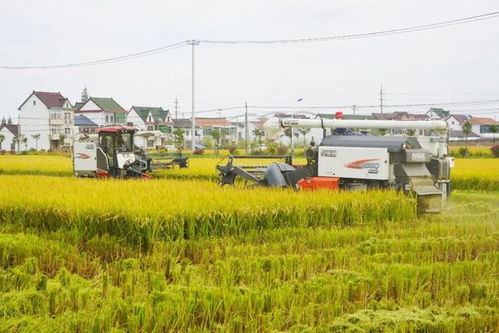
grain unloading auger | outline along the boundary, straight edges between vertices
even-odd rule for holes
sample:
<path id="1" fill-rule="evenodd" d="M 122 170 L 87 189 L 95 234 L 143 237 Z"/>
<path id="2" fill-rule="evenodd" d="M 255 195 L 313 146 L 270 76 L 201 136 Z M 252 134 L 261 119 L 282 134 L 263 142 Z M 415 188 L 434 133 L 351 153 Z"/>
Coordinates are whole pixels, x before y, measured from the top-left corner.
<path id="1" fill-rule="evenodd" d="M 258 156 L 230 156 L 226 165 L 218 165 L 221 185 L 234 184 L 238 177 L 256 185 L 278 187 L 290 187 L 300 189 L 319 189 L 324 188 L 336 190 L 341 189 L 357 190 L 380 189 L 395 189 L 415 195 L 417 199 L 417 209 L 419 213 L 438 213 L 450 193 L 450 170 L 453 165 L 453 160 L 447 157 L 447 123 L 442 121 L 345 120 L 341 119 L 308 119 L 277 118 L 268 120 L 265 126 L 269 135 L 274 135 L 283 129 L 292 127 L 305 128 L 322 128 L 325 134 L 327 128 L 376 129 L 418 129 L 433 132 L 432 136 L 350 136 L 332 135 L 323 137 L 319 145 L 307 149 L 305 153 L 307 164 L 303 166 L 294 166 L 291 157 L 287 157 L 285 161 L 273 163 L 254 168 L 246 165 L 239 166 L 234 162 L 251 158 L 258 158 Z"/>

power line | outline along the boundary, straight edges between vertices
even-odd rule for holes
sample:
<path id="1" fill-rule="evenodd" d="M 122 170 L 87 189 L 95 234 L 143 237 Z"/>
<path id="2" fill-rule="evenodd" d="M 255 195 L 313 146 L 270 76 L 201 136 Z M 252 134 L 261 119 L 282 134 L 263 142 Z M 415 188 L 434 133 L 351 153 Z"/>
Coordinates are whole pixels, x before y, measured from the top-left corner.
<path id="1" fill-rule="evenodd" d="M 422 31 L 427 30 L 441 28 L 456 25 L 469 23 L 484 20 L 495 18 L 499 15 L 499 11 L 498 11 L 456 19 L 429 24 L 412 26 L 400 28 L 363 33 L 343 35 L 324 37 L 289 39 L 267 40 L 201 40 L 199 42 L 215 44 L 272 44 L 295 43 L 327 42 L 341 40 L 366 38 L 398 34 Z"/>
<path id="2" fill-rule="evenodd" d="M 0 69 L 11 70 L 36 70 L 51 69 L 74 68 L 124 61 L 168 51 L 190 45 L 202 43 L 213 44 L 279 44 L 300 43 L 323 42 L 376 37 L 383 36 L 423 31 L 427 30 L 440 28 L 490 19 L 499 17 L 499 11 L 456 19 L 429 24 L 412 26 L 364 33 L 341 35 L 325 37 L 267 40 L 189 40 L 181 41 L 156 48 L 124 55 L 91 61 L 70 63 L 66 64 L 31 66 L 10 66 L 6 65 L 0 66 Z"/>
<path id="3" fill-rule="evenodd" d="M 124 61 L 147 56 L 172 50 L 183 47 L 188 45 L 183 41 L 152 49 L 125 55 L 97 60 L 84 62 L 64 64 L 52 65 L 30 66 L 0 66 L 0 69 L 15 70 L 36 70 L 51 69 L 74 68 L 83 67 L 95 65 L 104 64 L 121 61 Z"/>

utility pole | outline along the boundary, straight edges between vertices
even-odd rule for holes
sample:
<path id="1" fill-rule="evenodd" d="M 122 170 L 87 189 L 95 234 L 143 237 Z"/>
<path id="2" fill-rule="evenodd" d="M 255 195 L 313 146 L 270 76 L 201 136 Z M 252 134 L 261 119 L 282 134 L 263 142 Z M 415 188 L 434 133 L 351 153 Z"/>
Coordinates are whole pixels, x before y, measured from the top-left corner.
<path id="1" fill-rule="evenodd" d="M 246 101 L 245 104 L 245 153 L 247 154 L 249 153 L 248 148 L 249 130 L 248 112 L 248 106 Z"/>
<path id="2" fill-rule="evenodd" d="M 383 90 L 383 86 L 381 82 L 380 93 L 380 111 L 382 116 L 383 114 L 383 100 L 384 102 L 383 93 L 384 95 Z"/>
<path id="3" fill-rule="evenodd" d="M 353 111 L 353 116 L 355 116 L 356 112 L 356 105 L 352 105 Z"/>
<path id="4" fill-rule="evenodd" d="M 177 95 L 174 102 L 175 114 L 175 119 L 178 119 L 178 102 Z"/>
<path id="5" fill-rule="evenodd" d="M 195 149 L 195 137 L 196 139 L 195 130 L 195 46 L 200 44 L 198 40 L 190 40 L 186 42 L 190 45 L 191 45 L 192 51 L 191 58 L 192 56 L 192 79 L 191 86 L 192 90 L 191 95 L 191 104 L 192 109 L 191 122 L 192 122 L 191 129 L 191 149 L 193 153 Z"/>

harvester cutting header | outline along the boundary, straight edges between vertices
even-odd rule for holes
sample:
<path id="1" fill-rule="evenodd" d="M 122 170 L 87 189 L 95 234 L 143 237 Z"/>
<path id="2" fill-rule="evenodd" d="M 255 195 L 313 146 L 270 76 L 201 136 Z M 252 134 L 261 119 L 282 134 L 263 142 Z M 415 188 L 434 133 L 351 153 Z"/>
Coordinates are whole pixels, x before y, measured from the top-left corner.
<path id="1" fill-rule="evenodd" d="M 234 184 L 238 177 L 257 185 L 279 187 L 289 187 L 301 189 L 348 189 L 352 190 L 385 189 L 395 189 L 414 194 L 417 199 L 419 213 L 439 212 L 444 201 L 450 193 L 450 170 L 453 165 L 453 160 L 447 157 L 447 123 L 443 121 L 413 121 L 367 120 L 274 118 L 269 120 L 264 125 L 269 135 L 274 135 L 285 128 L 323 128 L 324 136 L 319 145 L 310 147 L 305 153 L 307 164 L 303 166 L 293 165 L 291 157 L 284 157 L 285 161 L 258 167 L 243 165 L 236 165 L 236 161 L 248 159 L 249 156 L 230 156 L 227 165 L 217 167 L 220 173 L 220 184 Z M 431 133 L 427 136 L 377 136 L 355 135 L 325 135 L 327 129 L 340 129 L 422 129 Z"/>

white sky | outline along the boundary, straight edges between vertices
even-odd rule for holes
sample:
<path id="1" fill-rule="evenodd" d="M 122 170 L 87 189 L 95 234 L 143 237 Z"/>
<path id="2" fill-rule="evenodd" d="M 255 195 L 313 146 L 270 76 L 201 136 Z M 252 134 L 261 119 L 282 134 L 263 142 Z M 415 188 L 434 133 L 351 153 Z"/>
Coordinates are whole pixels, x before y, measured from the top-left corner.
<path id="1" fill-rule="evenodd" d="M 395 1 L 357 0 L 261 0 L 103 1 L 4 1 L 0 15 L 0 65 L 49 65 L 95 60 L 153 48 L 188 39 L 277 39 L 330 36 L 366 32 L 431 23 L 496 11 L 499 7 L 497 0 L 456 1 L 416 0 Z M 279 45 L 217 45 L 203 44 L 197 47 L 196 105 L 198 110 L 247 104 L 254 105 L 327 105 L 378 104 L 380 81 L 384 86 L 387 104 L 423 103 L 499 99 L 499 18 L 429 31 L 365 39 L 307 44 Z M 132 105 L 160 105 L 172 109 L 176 94 L 180 103 L 180 112 L 188 116 L 190 111 L 191 58 L 189 47 L 171 51 L 125 62 L 73 69 L 21 71 L 0 70 L 0 115 L 17 117 L 17 108 L 33 90 L 59 91 L 73 102 L 79 100 L 83 87 L 87 86 L 90 96 L 111 97 L 127 109 Z M 490 116 L 499 111 L 499 103 L 448 107 L 481 116 Z M 426 107 L 406 109 L 416 112 L 426 111 Z M 242 113 L 238 110 L 229 113 Z"/>

